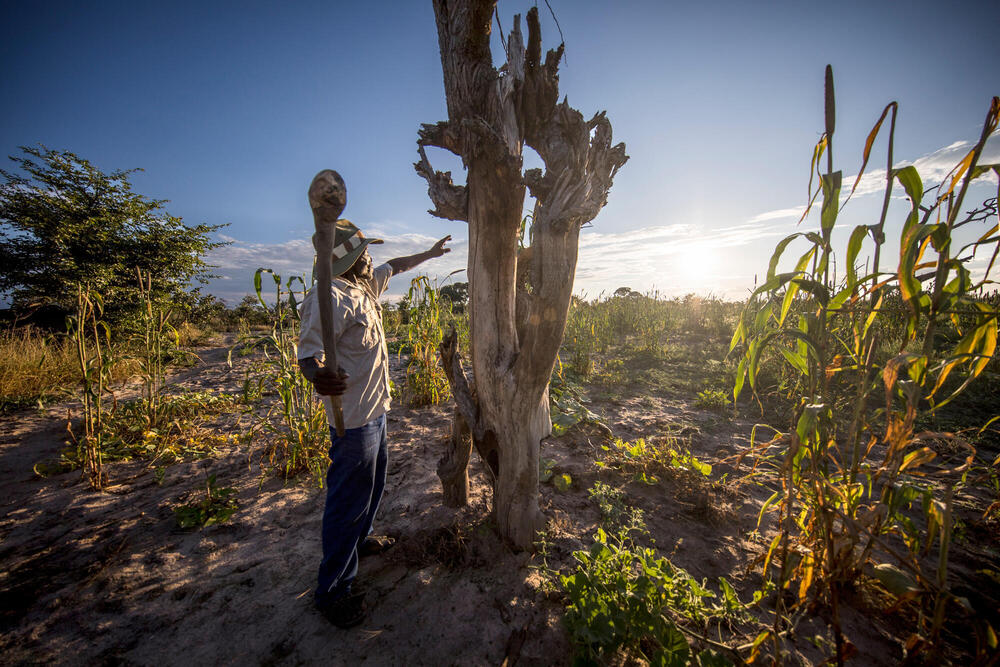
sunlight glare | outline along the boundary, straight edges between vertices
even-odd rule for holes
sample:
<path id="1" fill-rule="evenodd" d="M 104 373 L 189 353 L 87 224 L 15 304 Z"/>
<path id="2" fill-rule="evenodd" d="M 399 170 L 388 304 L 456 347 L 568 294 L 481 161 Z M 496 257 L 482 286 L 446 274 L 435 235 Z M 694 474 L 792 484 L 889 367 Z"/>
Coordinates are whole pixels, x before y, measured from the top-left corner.
<path id="1" fill-rule="evenodd" d="M 666 273 L 674 278 L 676 287 L 692 290 L 709 290 L 716 281 L 716 275 L 720 267 L 719 253 L 707 243 L 697 243 L 686 247 L 672 256 L 672 265 Z"/>

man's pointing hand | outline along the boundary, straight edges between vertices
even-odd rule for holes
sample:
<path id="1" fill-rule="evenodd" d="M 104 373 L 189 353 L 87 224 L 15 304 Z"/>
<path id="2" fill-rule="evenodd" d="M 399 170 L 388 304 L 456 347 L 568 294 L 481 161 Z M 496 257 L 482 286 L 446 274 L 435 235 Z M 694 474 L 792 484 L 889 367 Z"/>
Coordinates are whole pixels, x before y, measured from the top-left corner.
<path id="1" fill-rule="evenodd" d="M 447 242 L 451 241 L 451 236 L 448 235 L 436 242 L 428 252 L 431 257 L 438 257 L 451 251 L 451 249 L 444 247 Z"/>

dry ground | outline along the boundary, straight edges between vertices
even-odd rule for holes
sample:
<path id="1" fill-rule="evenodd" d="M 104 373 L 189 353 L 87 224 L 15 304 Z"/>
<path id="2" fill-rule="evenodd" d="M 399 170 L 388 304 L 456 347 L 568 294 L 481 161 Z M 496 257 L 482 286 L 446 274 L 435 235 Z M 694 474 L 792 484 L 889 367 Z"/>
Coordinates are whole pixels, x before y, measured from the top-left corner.
<path id="1" fill-rule="evenodd" d="M 560 622 L 563 606 L 538 572 L 539 556 L 514 553 L 496 538 L 489 519 L 490 490 L 474 455 L 471 505 L 459 511 L 444 507 L 435 469 L 448 430 L 448 408 L 394 408 L 389 415 L 390 459 L 387 487 L 376 528 L 399 539 L 394 549 L 362 562 L 358 582 L 364 582 L 371 613 L 365 624 L 348 632 L 331 627 L 310 605 L 319 549 L 323 491 L 310 486 L 260 478 L 249 447 L 235 445 L 221 457 L 170 465 L 161 480 L 141 462 L 108 464 L 112 486 L 104 493 L 90 492 L 77 471 L 43 478 L 33 472 L 34 463 L 56 456 L 65 439 L 66 416 L 77 408 L 71 402 L 0 418 L 0 651 L 3 663 L 183 665 L 306 664 L 437 665 L 568 664 L 572 648 Z M 573 550 L 588 547 L 600 517 L 586 490 L 597 480 L 626 486 L 631 502 L 644 509 L 654 545 L 697 578 L 727 576 L 746 599 L 761 580 L 747 565 L 763 551 L 764 538 L 752 534 L 765 492 L 750 484 L 709 490 L 673 485 L 644 486 L 593 466 L 602 438 L 584 426 L 543 442 L 542 455 L 574 479 L 568 492 L 543 484 L 541 504 L 549 517 L 549 566 L 568 569 Z M 724 460 L 747 444 L 752 423 L 692 408 L 688 399 L 669 390 L 630 398 L 627 386 L 618 397 L 607 395 L 590 405 L 620 437 L 629 438 L 670 431 L 682 434 L 697 455 L 715 466 L 713 476 L 741 474 Z M 901 656 L 899 620 L 878 614 L 877 602 L 862 600 L 845 612 L 845 625 L 868 665 L 895 664 Z M 236 488 L 239 508 L 229 522 L 192 532 L 177 530 L 172 510 L 198 494 L 208 474 L 217 474 L 219 486 Z M 171 389 L 210 387 L 235 394 L 241 385 L 246 358 L 231 369 L 225 365 L 225 347 L 199 350 L 202 362 L 171 376 Z M 748 625 L 721 639 L 734 644 L 747 641 L 760 629 Z M 218 427 L 236 432 L 247 427 L 236 413 L 221 417 Z M 793 647 L 806 662 L 821 656 L 805 640 Z M 825 633 L 819 620 L 803 626 L 803 633 Z M 395 361 L 394 380 L 402 382 L 403 365 Z"/>

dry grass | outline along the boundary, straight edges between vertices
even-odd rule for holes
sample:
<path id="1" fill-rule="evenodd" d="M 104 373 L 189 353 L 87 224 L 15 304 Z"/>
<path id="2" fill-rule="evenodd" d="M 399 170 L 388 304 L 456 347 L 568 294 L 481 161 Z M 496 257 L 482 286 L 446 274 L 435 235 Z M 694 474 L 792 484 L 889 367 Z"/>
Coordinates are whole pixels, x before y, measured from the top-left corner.
<path id="1" fill-rule="evenodd" d="M 75 350 L 70 340 L 64 336 L 42 333 L 31 326 L 0 330 L 0 410 L 29 406 L 46 399 L 68 394 L 79 384 L 79 368 Z M 113 368 L 113 378 L 117 380 L 127 378 L 136 371 L 134 361 L 123 358 Z"/>
<path id="2" fill-rule="evenodd" d="M 0 332 L 0 408 L 29 405 L 47 396 L 56 395 L 76 385 L 78 372 L 75 351 L 67 338 L 42 334 L 32 327 L 24 327 Z"/>
<path id="3" fill-rule="evenodd" d="M 178 345 L 182 348 L 193 347 L 205 345 L 211 341 L 213 333 L 210 329 L 206 328 L 200 327 L 188 321 L 185 321 L 176 327 Z"/>

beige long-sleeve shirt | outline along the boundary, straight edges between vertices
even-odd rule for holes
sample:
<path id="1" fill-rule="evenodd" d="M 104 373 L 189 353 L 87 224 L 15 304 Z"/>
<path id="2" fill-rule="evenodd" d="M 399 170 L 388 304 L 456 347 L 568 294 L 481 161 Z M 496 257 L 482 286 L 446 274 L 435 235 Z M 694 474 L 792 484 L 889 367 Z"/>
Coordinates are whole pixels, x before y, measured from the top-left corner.
<path id="1" fill-rule="evenodd" d="M 334 332 L 337 343 L 337 363 L 349 376 L 347 388 L 341 399 L 345 428 L 357 428 L 385 413 L 390 405 L 389 364 L 378 299 L 387 287 L 392 270 L 388 263 L 375 268 L 373 278 L 364 289 L 337 279 L 333 280 L 331 286 Z M 300 331 L 297 354 L 298 359 L 315 358 L 323 361 L 324 355 L 317 292 L 315 286 L 306 295 L 300 307 Z M 322 396 L 329 424 L 334 424 L 332 403 L 329 397 Z"/>

